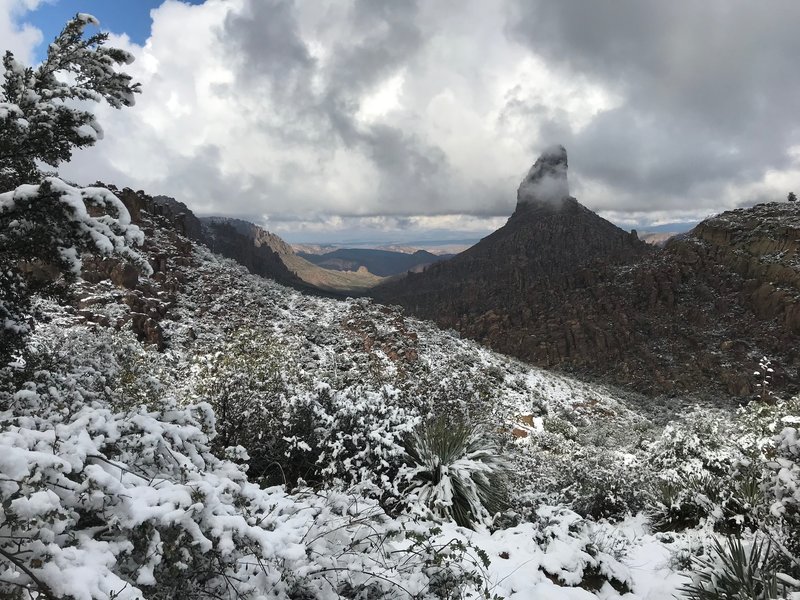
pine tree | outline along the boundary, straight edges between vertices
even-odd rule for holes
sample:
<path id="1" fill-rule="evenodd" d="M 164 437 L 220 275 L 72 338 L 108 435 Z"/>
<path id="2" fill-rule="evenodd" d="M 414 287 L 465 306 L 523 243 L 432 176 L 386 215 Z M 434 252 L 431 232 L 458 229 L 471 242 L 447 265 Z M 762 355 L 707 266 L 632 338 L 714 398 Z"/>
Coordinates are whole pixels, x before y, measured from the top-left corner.
<path id="1" fill-rule="evenodd" d="M 132 82 L 131 75 L 115 70 L 118 65 L 131 64 L 133 56 L 122 49 L 106 47 L 107 33 L 98 33 L 85 38 L 84 30 L 88 24 L 100 25 L 92 15 L 77 14 L 49 46 L 46 59 L 36 68 L 23 66 L 10 51 L 3 57 L 4 79 L 0 96 L 0 191 L 6 191 L 24 183 L 35 183 L 41 178 L 36 160 L 54 166 L 70 159 L 74 148 L 91 146 L 104 135 L 92 112 L 76 106 L 74 101 L 104 101 L 116 108 L 134 105 L 134 94 L 140 93 L 140 84 Z"/>
<path id="2" fill-rule="evenodd" d="M 795 193 L 790 191 L 787 197 L 788 202 L 795 202 L 797 201 L 797 197 Z"/>
<path id="3" fill-rule="evenodd" d="M 48 49 L 47 58 L 35 69 L 21 65 L 9 51 L 3 59 L 5 72 L 0 99 L 0 193 L 0 236 L 0 369 L 21 348 L 32 319 L 30 308 L 32 294 L 62 297 L 69 283 L 80 274 L 82 252 L 118 256 L 135 264 L 148 274 L 151 266 L 132 248 L 144 241 L 123 203 L 105 188 L 74 188 L 55 177 L 43 178 L 36 161 L 55 166 L 70 159 L 73 148 L 91 146 L 102 137 L 102 130 L 91 112 L 77 106 L 76 101 L 105 101 L 115 108 L 132 105 L 140 87 L 129 75 L 115 70 L 118 65 L 132 62 L 133 56 L 120 49 L 105 47 L 106 32 L 83 38 L 86 24 L 100 25 L 93 16 L 78 13 L 65 27 Z"/>

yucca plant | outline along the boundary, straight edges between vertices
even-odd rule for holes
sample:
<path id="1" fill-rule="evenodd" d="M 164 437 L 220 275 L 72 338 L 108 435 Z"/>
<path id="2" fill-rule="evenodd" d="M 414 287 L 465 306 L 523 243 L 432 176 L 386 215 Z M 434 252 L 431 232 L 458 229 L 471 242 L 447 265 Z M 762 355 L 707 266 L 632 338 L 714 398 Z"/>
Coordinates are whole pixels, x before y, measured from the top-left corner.
<path id="1" fill-rule="evenodd" d="M 473 528 L 477 525 L 488 523 L 492 516 L 501 511 L 507 506 L 507 483 L 510 464 L 500 453 L 497 444 L 479 429 L 462 422 L 452 422 L 443 416 L 420 425 L 406 444 L 409 484 L 406 490 L 406 497 L 415 497 L 417 506 L 437 518 L 453 520 L 460 526 Z"/>
<path id="2" fill-rule="evenodd" d="M 707 507 L 704 502 L 699 501 L 702 497 L 698 495 L 699 489 L 702 485 L 702 480 L 696 477 L 678 476 L 672 478 L 656 481 L 650 491 L 652 499 L 648 512 L 652 527 L 656 531 L 678 531 L 697 526 L 708 513 Z"/>
<path id="3" fill-rule="evenodd" d="M 748 551 L 740 538 L 731 536 L 723 543 L 716 539 L 710 556 L 695 559 L 693 581 L 681 589 L 691 600 L 770 600 L 782 597 L 786 592 L 783 585 L 779 584 L 778 573 L 778 564 L 769 542 L 755 540 Z"/>

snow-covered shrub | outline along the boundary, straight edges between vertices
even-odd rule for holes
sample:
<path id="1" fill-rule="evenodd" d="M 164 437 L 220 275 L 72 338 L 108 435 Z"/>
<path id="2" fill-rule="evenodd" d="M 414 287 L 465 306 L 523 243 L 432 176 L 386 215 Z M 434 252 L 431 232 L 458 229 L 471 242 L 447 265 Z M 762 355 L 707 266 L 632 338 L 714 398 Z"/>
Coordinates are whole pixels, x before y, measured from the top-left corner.
<path id="1" fill-rule="evenodd" d="M 666 426 L 660 438 L 647 449 L 654 469 L 676 473 L 683 473 L 691 475 L 709 473 L 720 476 L 726 474 L 730 469 L 733 453 L 734 459 L 740 454 L 733 438 L 730 415 L 696 410 L 681 421 Z"/>
<path id="2" fill-rule="evenodd" d="M 719 476 L 706 472 L 697 474 L 675 473 L 657 478 L 650 488 L 648 512 L 653 529 L 657 531 L 679 531 L 706 523 L 716 531 L 729 534 L 759 528 L 766 509 L 763 488 L 761 468 L 745 458 L 731 463 L 729 472 Z"/>
<path id="3" fill-rule="evenodd" d="M 770 520 L 767 525 L 775 536 L 779 538 L 786 551 L 791 557 L 793 572 L 800 578 L 800 431 L 797 427 L 791 426 L 782 429 L 774 438 L 774 456 L 767 462 L 768 476 L 763 487 L 769 503 Z M 785 423 L 800 424 L 800 416 L 793 415 L 783 418 Z"/>
<path id="4" fill-rule="evenodd" d="M 290 393 L 285 380 L 292 367 L 281 359 L 281 350 L 274 340 L 259 329 L 237 329 L 228 335 L 225 340 L 197 353 L 194 360 L 190 390 L 191 399 L 210 402 L 216 416 L 216 436 L 213 442 L 215 450 L 219 452 L 230 446 L 244 446 L 250 455 L 249 474 L 252 479 L 274 484 L 283 483 L 280 469 L 286 447 L 283 437 L 289 435 L 286 424 L 289 416 L 285 414 L 282 400 Z"/>
<path id="5" fill-rule="evenodd" d="M 419 426 L 407 444 L 407 455 L 411 470 L 404 475 L 409 481 L 406 502 L 411 503 L 409 508 L 442 519 L 449 519 L 464 527 L 490 524 L 493 517 L 507 505 L 507 482 L 510 465 L 507 460 L 499 454 L 497 444 L 487 435 L 479 429 L 462 422 L 453 422 L 444 417 L 438 417 Z"/>
<path id="6" fill-rule="evenodd" d="M 24 185 L 0 195 L 0 261 L 3 265 L 0 281 L 0 329 L 4 342 L 0 348 L 0 360 L 4 365 L 13 352 L 18 349 L 25 334 L 29 333 L 30 303 L 34 294 L 62 298 L 66 295 L 67 285 L 80 275 L 82 265 L 81 254 L 86 252 L 119 257 L 134 264 L 145 274 L 153 273 L 150 264 L 133 248 L 143 242 L 142 231 L 132 223 L 128 210 L 114 194 L 103 188 L 75 188 L 56 178 L 48 178 L 40 185 Z"/>
<path id="7" fill-rule="evenodd" d="M 262 330 L 239 331 L 233 333 L 211 353 L 197 355 L 189 394 L 192 399 L 209 401 L 217 416 L 217 438 L 213 441 L 218 452 L 229 446 L 241 445 L 249 452 L 249 476 L 266 484 L 296 484 L 333 485 L 343 488 L 359 485 L 387 501 L 399 496 L 396 475 L 405 451 L 402 443 L 417 421 L 415 412 L 403 407 L 397 391 L 387 386 L 377 389 L 350 387 L 339 390 L 326 383 L 301 377 L 285 360 L 283 348 Z"/>
<path id="8" fill-rule="evenodd" d="M 481 554 L 475 549 L 453 541 L 426 523 L 392 520 L 377 503 L 354 492 L 300 490 L 290 495 L 280 488 L 263 489 L 249 481 L 241 468 L 213 453 L 214 415 L 208 404 L 182 405 L 157 392 L 145 406 L 129 402 L 112 384 L 126 371 L 130 353 L 125 345 L 139 343 L 129 335 L 72 326 L 70 338 L 55 344 L 56 354 L 39 362 L 53 367 L 37 370 L 30 380 L 17 388 L 7 379 L 0 380 L 0 586 L 0 598 L 67 597 L 90 600 L 233 599 L 252 597 L 429 599 L 451 597 L 454 590 L 477 597 L 485 587 Z M 44 347 L 59 333 L 56 327 L 39 329 L 34 341 Z"/>
<path id="9" fill-rule="evenodd" d="M 580 429 L 565 420 L 557 418 L 543 419 L 543 429 L 534 431 L 519 446 L 524 452 L 516 458 L 520 466 L 515 475 L 515 486 L 544 503 L 565 505 L 584 517 L 599 520 L 617 521 L 631 514 L 636 514 L 646 507 L 649 499 L 647 488 L 653 476 L 645 461 L 634 453 L 635 448 L 626 448 L 622 433 L 612 426 L 604 428 L 604 447 L 589 443 L 584 438 L 597 435 L 598 426 L 591 424 Z M 554 423 L 558 424 L 552 431 L 547 428 Z M 514 507 L 527 513 L 523 507 Z"/>
<path id="10" fill-rule="evenodd" d="M 649 446 L 649 465 L 656 476 L 649 489 L 650 503 L 648 510 L 653 527 L 658 531 L 677 531 L 698 526 L 707 519 L 719 531 L 738 531 L 753 524 L 752 485 L 752 471 L 744 467 L 748 460 L 736 440 L 735 429 L 728 416 L 699 411 L 682 421 L 666 426 L 660 438 Z"/>
<path id="11" fill-rule="evenodd" d="M 713 515 L 715 507 L 720 504 L 722 493 L 721 483 L 718 478 L 706 474 L 694 475 L 678 474 L 670 477 L 657 479 L 648 491 L 650 502 L 648 513 L 654 531 L 678 531 L 699 526 L 706 519 Z"/>
<path id="12" fill-rule="evenodd" d="M 549 506 L 542 506 L 535 512 L 536 540 L 545 555 L 540 567 L 546 573 L 565 585 L 576 586 L 592 590 L 600 590 L 606 582 L 621 593 L 630 591 L 630 573 L 620 561 L 602 545 L 597 543 L 598 536 L 597 526 L 587 522 L 575 512 L 563 507 Z M 563 561 L 564 554 L 572 555 L 571 561 Z M 579 549 L 577 553 L 572 550 L 577 544 Z"/>
<path id="13" fill-rule="evenodd" d="M 646 492 L 649 481 L 650 474 L 633 455 L 620 453 L 602 448 L 581 446 L 576 448 L 571 460 L 565 465 L 564 480 L 568 485 L 561 490 L 561 496 L 578 514 L 597 520 L 601 519 L 618 520 L 638 513 L 645 508 L 649 499 Z"/>
<path id="14" fill-rule="evenodd" d="M 296 399 L 293 408 L 311 417 L 314 435 L 307 443 L 310 447 L 318 475 L 323 481 L 346 487 L 357 485 L 366 494 L 370 488 L 391 505 L 400 497 L 399 482 L 397 475 L 405 460 L 405 441 L 420 420 L 416 412 L 405 408 L 398 400 L 398 392 L 388 385 L 376 390 L 354 388 L 338 391 L 320 382 L 313 393 Z"/>
<path id="15" fill-rule="evenodd" d="M 131 331 L 124 331 L 110 337 L 109 350 L 113 351 L 118 368 L 111 371 L 107 377 L 109 387 L 115 391 L 113 406 L 119 410 L 127 410 L 138 407 L 150 407 L 151 403 L 177 386 L 178 362 L 177 357 L 172 354 L 162 353 L 153 345 L 143 346 L 137 342 Z M 56 354 L 56 348 L 50 347 L 49 355 Z M 69 345 L 65 344 L 61 353 L 69 351 Z"/>
<path id="16" fill-rule="evenodd" d="M 578 436 L 578 428 L 571 422 L 567 419 L 557 415 L 547 415 L 543 420 L 543 425 L 545 432 L 555 435 L 567 440 L 576 440 Z"/>

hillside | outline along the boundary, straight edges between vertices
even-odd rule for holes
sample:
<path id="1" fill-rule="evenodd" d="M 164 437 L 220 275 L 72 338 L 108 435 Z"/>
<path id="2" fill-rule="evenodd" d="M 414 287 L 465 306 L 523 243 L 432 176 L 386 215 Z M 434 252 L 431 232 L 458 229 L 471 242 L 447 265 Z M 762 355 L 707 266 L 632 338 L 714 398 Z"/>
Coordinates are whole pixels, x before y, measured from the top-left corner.
<path id="1" fill-rule="evenodd" d="M 787 517 L 769 517 L 764 504 L 793 507 L 795 428 L 775 436 L 781 424 L 796 423 L 797 400 L 756 405 L 741 413 L 693 410 L 688 401 L 659 406 L 638 395 L 544 371 L 495 353 L 426 322 L 362 298 L 343 301 L 308 295 L 248 272 L 244 265 L 217 255 L 195 240 L 194 217 L 178 204 L 155 202 L 143 193 L 122 192 L 151 274 L 145 276 L 117 258 L 87 260 L 70 302 L 35 301 L 36 322 L 21 358 L 0 369 L 0 467 L 10 478 L 0 484 L 4 509 L 0 555 L 14 558 L 0 570 L 0 593 L 43 589 L 50 597 L 79 597 L 87 586 L 95 599 L 240 597 L 252 591 L 287 599 L 378 598 L 440 600 L 451 597 L 668 600 L 694 575 L 711 572 L 702 560 L 717 528 L 779 527 L 787 548 L 797 544 Z M 740 499 L 744 458 L 763 480 L 764 497 L 755 508 Z M 0 219 L 15 199 L 0 195 Z M 778 452 L 782 473 L 771 470 Z M 623 258 L 630 242 L 620 238 Z"/>
<path id="2" fill-rule="evenodd" d="M 267 249 L 273 253 L 285 267 L 308 287 L 317 288 L 323 291 L 341 293 L 359 293 L 380 283 L 381 278 L 363 269 L 343 270 L 318 266 L 295 252 L 290 245 L 283 241 L 280 237 L 246 221 L 221 217 L 202 218 L 205 229 L 209 234 L 210 247 L 226 256 L 235 257 L 235 253 L 222 251 L 226 244 L 236 247 L 251 245 L 258 249 Z"/>
<path id="3" fill-rule="evenodd" d="M 566 153 L 560 151 L 540 159 L 520 186 L 517 208 L 506 225 L 467 251 L 428 270 L 376 288 L 371 294 L 384 302 L 401 304 L 413 313 L 459 331 L 494 348 L 540 366 L 553 367 L 621 385 L 655 396 L 686 393 L 704 397 L 745 397 L 757 392 L 760 380 L 752 375 L 765 355 L 774 363 L 773 386 L 790 392 L 798 389 L 797 269 L 793 259 L 800 211 L 790 204 L 767 204 L 723 214 L 703 222 L 689 233 L 672 238 L 663 249 L 646 244 L 604 220 L 567 195 Z M 558 198 L 547 194 L 555 187 Z"/>
<path id="4" fill-rule="evenodd" d="M 375 249 L 363 249 L 342 248 L 321 254 L 314 254 L 299 252 L 299 256 L 325 269 L 344 271 L 357 271 L 363 267 L 371 273 L 380 277 L 386 277 L 405 273 L 409 271 L 418 272 L 435 263 L 449 258 L 453 255 L 445 254 L 438 255 L 422 250 L 411 253 L 398 252 Z"/>

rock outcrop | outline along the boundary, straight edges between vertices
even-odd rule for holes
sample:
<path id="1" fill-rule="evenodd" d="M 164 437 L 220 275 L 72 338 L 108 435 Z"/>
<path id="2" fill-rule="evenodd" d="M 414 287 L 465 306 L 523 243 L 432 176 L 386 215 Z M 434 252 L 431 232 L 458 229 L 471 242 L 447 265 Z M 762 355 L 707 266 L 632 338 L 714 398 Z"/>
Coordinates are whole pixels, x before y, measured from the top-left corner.
<path id="1" fill-rule="evenodd" d="M 532 363 L 600 379 L 652 395 L 689 394 L 727 398 L 753 395 L 759 380 L 753 374 L 764 355 L 773 361 L 774 374 L 771 385 L 774 390 L 795 391 L 800 383 L 800 355 L 797 350 L 800 332 L 800 208 L 787 204 L 769 204 L 727 213 L 703 222 L 694 231 L 671 239 L 663 249 L 648 245 L 595 214 L 567 195 L 566 152 L 560 149 L 543 154 L 520 185 L 517 208 L 506 225 L 455 258 L 375 289 L 373 295 L 382 302 L 401 304 L 411 312 Z"/>
<path id="2" fill-rule="evenodd" d="M 543 202 L 556 203 L 569 197 L 569 189 L 567 176 L 568 162 L 566 149 L 562 146 L 558 145 L 545 150 L 531 168 L 519 187 L 517 193 L 517 210 L 523 205 L 529 203 L 539 203 Z"/>

